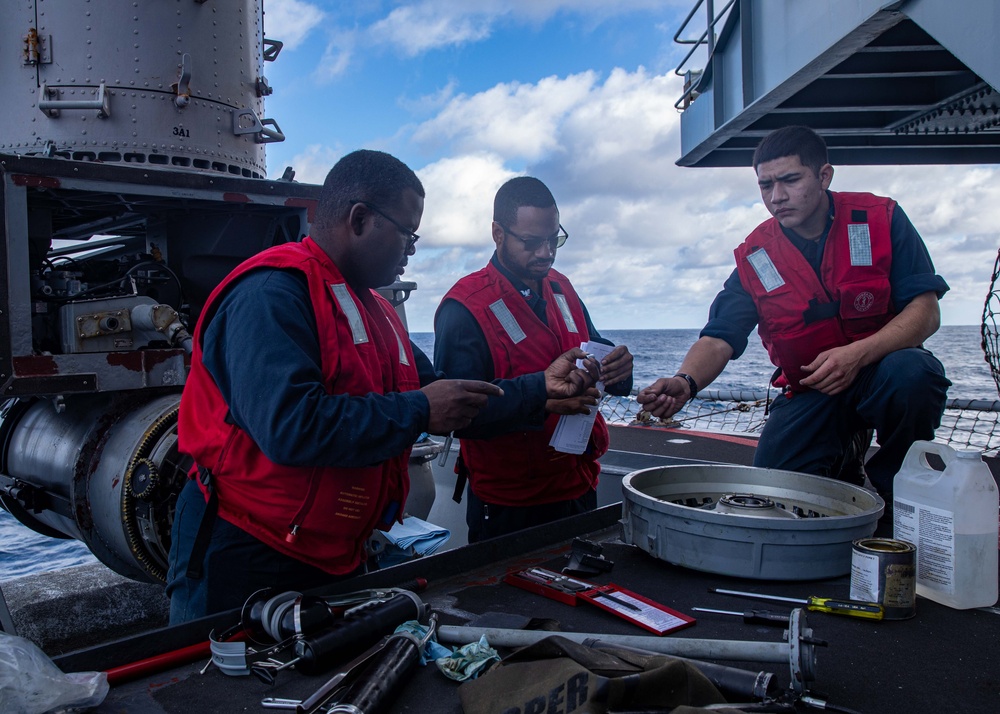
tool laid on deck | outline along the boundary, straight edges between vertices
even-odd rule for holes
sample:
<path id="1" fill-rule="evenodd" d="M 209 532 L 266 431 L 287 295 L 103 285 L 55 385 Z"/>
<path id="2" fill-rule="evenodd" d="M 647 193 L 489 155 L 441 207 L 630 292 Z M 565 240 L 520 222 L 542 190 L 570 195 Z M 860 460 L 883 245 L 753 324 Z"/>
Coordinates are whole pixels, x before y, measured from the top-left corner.
<path id="1" fill-rule="evenodd" d="M 590 603 L 642 628 L 660 635 L 695 624 L 694 618 L 675 611 L 655 601 L 613 583 L 599 584 L 578 579 L 543 568 L 535 567 L 509 573 L 504 578 L 504 582 L 564 604 L 575 606 L 581 602 Z"/>
<path id="2" fill-rule="evenodd" d="M 789 622 L 789 616 L 781 613 L 753 609 L 740 612 L 697 607 L 691 607 L 693 611 L 736 616 L 742 617 L 745 624 L 759 624 L 771 626 L 780 626 L 787 627 Z"/>
<path id="3" fill-rule="evenodd" d="M 420 637 L 408 631 L 398 631 L 376 646 L 363 653 L 325 683 L 305 700 L 267 697 L 260 702 L 264 708 L 293 710 L 298 714 L 315 714 L 321 711 L 342 714 L 373 714 L 384 711 L 396 697 L 419 663 L 425 647 L 434 635 L 437 624 L 437 614 L 431 614 L 425 634 Z"/>
<path id="4" fill-rule="evenodd" d="M 826 598 L 814 596 L 810 596 L 806 598 L 794 598 L 731 590 L 716 588 L 709 588 L 709 592 L 766 600 L 792 603 L 803 606 L 808 610 L 843 615 L 865 619 L 882 620 L 884 615 L 883 607 L 877 603 L 845 599 Z"/>
<path id="5" fill-rule="evenodd" d="M 796 607 L 790 614 L 784 642 L 714 640 L 691 638 L 675 638 L 656 636 L 614 635 L 594 633 L 568 632 L 556 633 L 562 638 L 590 646 L 608 645 L 630 647 L 681 657 L 695 659 L 788 663 L 791 685 L 800 694 L 806 692 L 809 683 L 815 680 L 816 648 L 828 643 L 814 637 L 812 628 L 808 627 L 805 611 Z M 496 628 L 439 626 L 437 636 L 441 644 L 462 645 L 477 642 L 484 636 L 493 647 L 519 648 L 534 644 L 555 633 L 547 632 Z"/>
<path id="6" fill-rule="evenodd" d="M 308 596 L 292 591 L 270 596 L 266 590 L 256 593 L 244 604 L 239 623 L 217 637 L 214 631 L 209 636 L 212 659 L 203 672 L 213 663 L 225 674 L 234 676 L 253 674 L 266 683 L 273 684 L 278 673 L 293 667 L 306 675 L 321 673 L 343 662 L 382 639 L 389 632 L 407 620 L 421 620 L 427 612 L 426 606 L 414 592 L 398 588 L 384 588 L 323 597 Z M 291 650 L 292 658 L 282 661 L 274 656 Z M 246 637 L 233 642 L 235 633 Z"/>

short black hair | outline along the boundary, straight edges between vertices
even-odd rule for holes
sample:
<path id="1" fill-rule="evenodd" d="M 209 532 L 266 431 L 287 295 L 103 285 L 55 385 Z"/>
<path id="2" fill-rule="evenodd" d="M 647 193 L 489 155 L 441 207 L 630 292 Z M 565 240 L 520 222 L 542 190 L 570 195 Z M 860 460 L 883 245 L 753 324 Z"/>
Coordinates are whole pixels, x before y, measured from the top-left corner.
<path id="1" fill-rule="evenodd" d="M 373 150 L 357 150 L 341 158 L 327 174 L 321 193 L 317 211 L 316 223 L 323 228 L 345 217 L 350 209 L 353 201 L 367 201 L 377 206 L 386 208 L 395 204 L 405 189 L 412 189 L 423 199 L 425 193 L 422 183 L 411 169 L 397 158 L 387 153 Z"/>
<path id="2" fill-rule="evenodd" d="M 758 144 L 753 157 L 753 167 L 756 172 L 759 164 L 789 156 L 797 156 L 802 165 L 812 169 L 817 175 L 822 167 L 829 163 L 827 147 L 825 142 L 815 131 L 808 127 L 796 125 L 784 127 L 771 132 Z"/>
<path id="3" fill-rule="evenodd" d="M 533 177 L 522 176 L 513 178 L 504 183 L 497 192 L 494 202 L 493 220 L 507 229 L 516 222 L 518 208 L 525 206 L 547 208 L 557 205 L 553 196 L 543 182 Z"/>

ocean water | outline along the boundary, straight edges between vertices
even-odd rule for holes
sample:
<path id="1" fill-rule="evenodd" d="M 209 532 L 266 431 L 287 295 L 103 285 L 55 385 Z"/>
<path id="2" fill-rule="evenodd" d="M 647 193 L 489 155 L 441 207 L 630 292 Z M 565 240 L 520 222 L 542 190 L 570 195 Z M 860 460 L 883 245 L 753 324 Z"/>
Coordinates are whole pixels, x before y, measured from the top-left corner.
<path id="1" fill-rule="evenodd" d="M 941 360 L 953 385 L 949 391 L 949 398 L 995 400 L 1000 399 L 983 354 L 979 326 L 943 326 L 925 345 Z M 679 367 L 688 348 L 698 337 L 699 329 L 670 329 L 666 330 L 602 330 L 601 334 L 616 344 L 626 344 L 634 357 L 634 386 L 639 390 L 659 378 L 673 375 Z M 747 350 L 740 358 L 731 362 L 710 388 L 721 390 L 765 390 L 774 369 L 758 337 L 754 333 L 750 338 Z M 412 333 L 411 340 L 429 356 L 433 357 L 433 333 Z"/>
<path id="2" fill-rule="evenodd" d="M 87 548 L 77 541 L 52 539 L 36 534 L 16 521 L 7 512 L 0 509 L 0 581 L 34 573 L 54 570 L 95 561 Z M 944 326 L 926 344 L 941 360 L 953 385 L 949 392 L 950 398 L 963 399 L 1000 400 L 980 345 L 980 328 L 976 326 Z M 637 388 L 645 387 L 659 377 L 672 375 L 678 367 L 688 347 L 698 337 L 698 330 L 606 330 L 602 334 L 617 344 L 627 344 L 634 357 L 634 383 Z M 732 361 L 712 387 L 723 390 L 765 390 L 773 369 L 758 338 L 752 335 L 748 349 L 740 359 Z M 412 333 L 413 342 L 429 355 L 433 356 L 433 333 Z"/>

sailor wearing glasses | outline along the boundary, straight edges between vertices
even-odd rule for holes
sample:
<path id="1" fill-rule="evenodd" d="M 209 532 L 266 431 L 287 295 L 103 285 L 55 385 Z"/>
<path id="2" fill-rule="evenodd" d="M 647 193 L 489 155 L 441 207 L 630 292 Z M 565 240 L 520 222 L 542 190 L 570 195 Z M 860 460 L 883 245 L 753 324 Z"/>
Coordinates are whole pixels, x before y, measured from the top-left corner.
<path id="1" fill-rule="evenodd" d="M 569 237 L 560 224 L 555 198 L 543 182 L 533 177 L 517 177 L 505 183 L 496 194 L 491 232 L 496 248 L 488 266 L 459 280 L 444 297 L 435 317 L 435 368 L 449 376 L 489 381 L 534 373 L 545 368 L 557 355 L 589 341 L 613 345 L 596 331 L 585 306 L 567 277 L 552 269 L 556 253 Z M 483 412 L 491 426 L 460 431 L 461 447 L 458 469 L 460 494 L 463 477 L 468 479 L 467 516 L 470 543 L 596 509 L 596 488 L 600 466 L 597 461 L 608 449 L 608 428 L 598 412 L 585 451 L 580 455 L 556 451 L 549 444 L 560 415 L 585 414 L 596 409 L 600 392 L 595 389 L 572 399 L 548 399 L 543 409 L 531 408 L 528 379 L 521 399 L 491 400 Z M 627 396 L 632 388 L 632 356 L 625 346 L 615 347 L 601 362 L 601 376 L 608 393 Z"/>
<path id="2" fill-rule="evenodd" d="M 425 192 L 414 172 L 390 154 L 368 150 L 349 153 L 327 175 L 309 238 L 268 248 L 240 265 L 213 291 L 197 324 L 191 370 L 179 408 L 179 449 L 193 457 L 197 469 L 179 496 L 173 525 L 167 587 L 173 624 L 240 606 L 254 592 L 267 587 L 302 591 L 362 572 L 366 543 L 374 528 L 387 528 L 402 518 L 409 489 L 408 460 L 411 446 L 422 432 L 443 434 L 469 426 L 490 397 L 501 398 L 507 384 L 438 378 L 425 355 L 414 349 L 394 308 L 374 290 L 393 282 L 414 255 Z M 592 363 L 580 371 L 574 361 L 586 354 L 579 349 L 546 363 L 541 396 L 579 394 L 597 378 L 598 366 Z"/>

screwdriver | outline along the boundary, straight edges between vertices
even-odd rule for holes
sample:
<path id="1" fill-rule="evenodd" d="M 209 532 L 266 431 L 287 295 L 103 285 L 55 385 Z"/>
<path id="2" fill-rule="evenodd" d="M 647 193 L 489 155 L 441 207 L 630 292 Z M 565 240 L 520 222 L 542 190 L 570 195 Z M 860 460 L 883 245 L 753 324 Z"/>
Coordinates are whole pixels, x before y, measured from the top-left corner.
<path id="1" fill-rule="evenodd" d="M 694 611 L 737 616 L 743 617 L 744 623 L 751 624 L 759 624 L 771 626 L 783 626 L 787 627 L 789 623 L 789 615 L 763 610 L 757 610 L 753 609 L 741 612 L 695 607 L 690 610 Z"/>
<path id="2" fill-rule="evenodd" d="M 807 598 L 793 598 L 714 588 L 709 588 L 709 592 L 746 597 L 748 598 L 787 602 L 805 606 L 808 610 L 876 620 L 882 620 L 884 614 L 883 607 L 878 603 L 853 600 L 844 600 L 811 596 Z"/>

